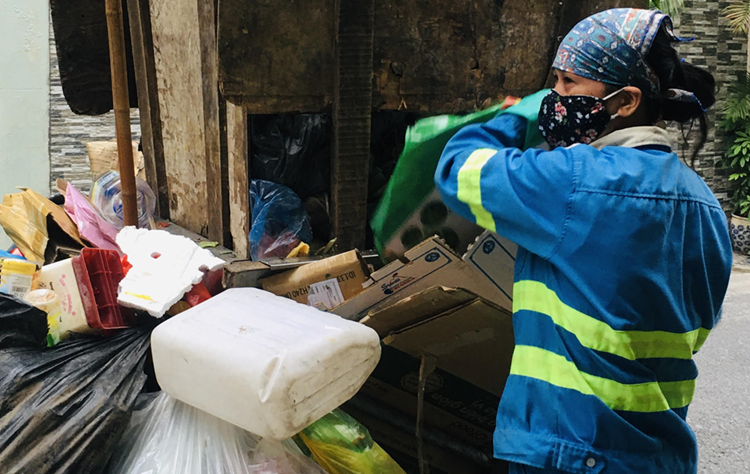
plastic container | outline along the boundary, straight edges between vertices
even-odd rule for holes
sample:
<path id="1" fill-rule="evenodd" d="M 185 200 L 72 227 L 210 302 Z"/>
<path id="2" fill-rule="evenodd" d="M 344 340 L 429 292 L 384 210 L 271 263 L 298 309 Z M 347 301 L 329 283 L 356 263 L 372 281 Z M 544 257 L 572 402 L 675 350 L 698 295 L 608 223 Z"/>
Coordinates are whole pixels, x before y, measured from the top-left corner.
<path id="1" fill-rule="evenodd" d="M 163 390 L 175 398 L 262 437 L 282 440 L 290 437 L 331 411 L 356 394 L 375 367 L 380 357 L 380 342 L 377 333 L 370 328 L 254 288 L 231 289 L 164 322 L 153 331 L 151 340 L 154 365 L 158 382 Z"/>
<path id="2" fill-rule="evenodd" d="M 43 311 L 47 314 L 47 323 L 48 327 L 47 342 L 49 348 L 60 342 L 61 338 L 59 327 L 60 320 L 62 315 L 62 305 L 59 297 L 54 291 L 46 289 L 39 289 L 26 294 L 24 300 L 29 304 Z"/>
<path id="3" fill-rule="evenodd" d="M 113 250 L 83 249 L 80 256 L 43 267 L 39 277 L 39 287 L 54 291 L 60 297 L 62 305 L 62 313 L 59 321 L 61 337 L 65 338 L 71 332 L 87 333 L 103 329 L 117 329 L 132 326 L 135 322 L 135 315 L 132 309 L 120 307 L 117 301 L 117 287 L 124 276 L 119 254 Z"/>
<path id="4" fill-rule="evenodd" d="M 99 211 L 104 219 L 118 229 L 122 229 L 124 225 L 120 178 L 118 172 L 110 171 L 96 178 L 91 195 L 91 202 Z M 138 222 L 140 228 L 151 229 L 155 211 L 156 199 L 154 193 L 145 181 L 136 178 L 136 195 L 138 207 Z"/>

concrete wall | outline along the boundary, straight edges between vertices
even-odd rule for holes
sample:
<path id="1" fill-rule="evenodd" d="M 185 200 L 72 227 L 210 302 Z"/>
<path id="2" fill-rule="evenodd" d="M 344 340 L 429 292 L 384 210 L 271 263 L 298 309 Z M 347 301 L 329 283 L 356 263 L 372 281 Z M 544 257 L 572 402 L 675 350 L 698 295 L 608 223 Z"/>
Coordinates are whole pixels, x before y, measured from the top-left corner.
<path id="1" fill-rule="evenodd" d="M 48 0 L 1 0 L 0 8 L 0 196 L 14 191 L 17 186 L 30 187 L 43 194 L 49 193 L 49 175 L 50 171 L 48 145 L 49 121 L 49 91 Z M 6 249 L 11 242 L 0 228 L 0 248 Z"/>

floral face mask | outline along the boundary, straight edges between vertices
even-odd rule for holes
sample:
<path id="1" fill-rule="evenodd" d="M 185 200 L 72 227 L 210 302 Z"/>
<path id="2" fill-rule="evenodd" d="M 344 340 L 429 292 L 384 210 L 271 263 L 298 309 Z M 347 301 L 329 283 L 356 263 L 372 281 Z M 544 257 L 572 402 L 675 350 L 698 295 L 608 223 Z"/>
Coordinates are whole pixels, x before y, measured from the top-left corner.
<path id="1" fill-rule="evenodd" d="M 553 89 L 544 99 L 539 114 L 539 129 L 542 135 L 551 147 L 566 147 L 576 144 L 589 144 L 599 138 L 609 124 L 617 115 L 609 116 L 605 106 L 606 101 L 620 93 L 623 88 L 603 98 L 582 95 L 562 96 Z"/>

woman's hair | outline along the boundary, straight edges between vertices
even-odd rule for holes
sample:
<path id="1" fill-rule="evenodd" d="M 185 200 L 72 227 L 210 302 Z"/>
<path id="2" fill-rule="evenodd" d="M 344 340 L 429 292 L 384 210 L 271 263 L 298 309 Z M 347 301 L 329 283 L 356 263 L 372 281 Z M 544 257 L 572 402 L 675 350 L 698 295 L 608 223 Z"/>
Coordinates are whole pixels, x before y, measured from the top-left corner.
<path id="1" fill-rule="evenodd" d="M 692 158 L 693 162 L 707 140 L 707 124 L 704 110 L 714 105 L 716 83 L 714 77 L 709 72 L 685 62 L 681 61 L 677 52 L 672 45 L 673 41 L 662 27 L 655 39 L 646 61 L 659 77 L 662 94 L 671 89 L 682 89 L 693 93 L 701 103 L 675 101 L 667 98 L 651 99 L 646 99 L 646 103 L 648 118 L 651 123 L 655 123 L 660 119 L 682 123 L 691 122 L 698 118 L 700 125 L 700 138 Z"/>

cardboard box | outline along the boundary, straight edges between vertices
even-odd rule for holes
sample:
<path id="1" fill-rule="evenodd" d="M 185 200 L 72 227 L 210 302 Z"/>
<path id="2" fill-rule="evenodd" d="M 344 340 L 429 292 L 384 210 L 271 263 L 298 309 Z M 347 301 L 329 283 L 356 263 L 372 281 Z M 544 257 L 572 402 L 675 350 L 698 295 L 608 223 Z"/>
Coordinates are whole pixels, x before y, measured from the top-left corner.
<path id="1" fill-rule="evenodd" d="M 362 393 L 388 406 L 416 418 L 417 412 L 417 393 L 422 355 L 436 358 L 436 370 L 427 376 L 423 417 L 426 423 L 457 439 L 477 447 L 486 448 L 491 447 L 497 409 L 509 372 L 514 345 L 511 313 L 467 290 L 441 287 L 433 287 L 409 297 L 381 311 L 368 314 L 361 322 L 375 329 L 383 336 L 384 346 L 380 363 L 362 389 Z"/>
<path id="2" fill-rule="evenodd" d="M 119 171 L 119 157 L 116 141 L 99 141 L 86 143 L 87 152 L 89 157 L 91 171 L 94 177 L 96 177 L 108 171 Z M 138 150 L 138 143 L 134 141 L 132 143 L 134 169 L 136 177 L 145 181 L 146 180 L 144 154 Z"/>
<path id="3" fill-rule="evenodd" d="M 260 281 L 263 289 L 277 295 L 286 297 L 303 304 L 308 304 L 311 285 L 331 280 L 335 280 L 334 286 L 338 288 L 345 302 L 363 291 L 363 285 L 370 277 L 368 268 L 358 251 L 351 251 L 333 257 L 307 264 L 296 269 L 266 278 Z"/>
<path id="4" fill-rule="evenodd" d="M 347 319 L 360 320 L 369 314 L 377 312 L 403 299 L 434 286 L 464 288 L 508 311 L 512 309 L 512 291 L 516 246 L 505 239 L 486 231 L 477 240 L 463 258 L 456 254 L 439 237 L 434 237 L 406 252 L 404 260 L 392 262 L 373 274 L 364 291 L 337 308 L 333 312 Z"/>

